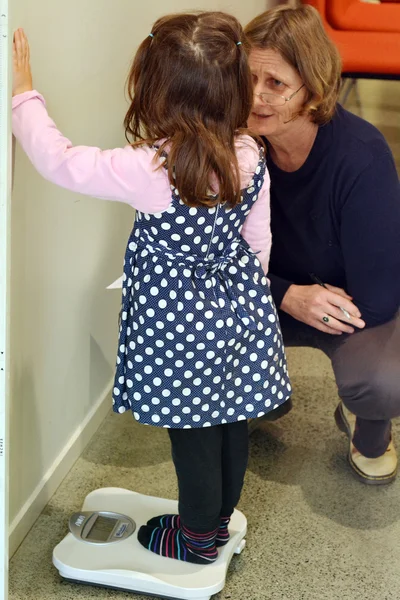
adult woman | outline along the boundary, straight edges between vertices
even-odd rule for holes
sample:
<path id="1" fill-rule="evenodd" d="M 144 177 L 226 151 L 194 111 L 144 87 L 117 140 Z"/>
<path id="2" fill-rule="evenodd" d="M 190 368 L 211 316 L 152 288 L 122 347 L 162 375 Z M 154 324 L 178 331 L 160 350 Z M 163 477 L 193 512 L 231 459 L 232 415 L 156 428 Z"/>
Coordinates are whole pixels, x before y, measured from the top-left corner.
<path id="1" fill-rule="evenodd" d="M 391 437 L 391 419 L 400 415 L 400 320 L 398 313 L 400 302 L 400 195 L 399 182 L 391 152 L 384 138 L 373 126 L 344 110 L 337 102 L 340 85 L 340 60 L 337 51 L 325 34 L 318 13 L 308 5 L 297 8 L 277 7 L 259 16 L 246 27 L 246 34 L 251 46 L 249 59 L 255 88 L 255 98 L 249 126 L 254 132 L 264 137 L 268 148 L 268 166 L 271 177 L 271 211 L 273 242 L 269 276 L 275 301 L 279 309 L 284 339 L 287 346 L 310 346 L 322 349 L 331 359 L 341 400 L 335 414 L 337 425 L 349 435 L 349 462 L 359 478 L 366 483 L 383 484 L 394 480 L 397 470 L 397 457 Z"/>

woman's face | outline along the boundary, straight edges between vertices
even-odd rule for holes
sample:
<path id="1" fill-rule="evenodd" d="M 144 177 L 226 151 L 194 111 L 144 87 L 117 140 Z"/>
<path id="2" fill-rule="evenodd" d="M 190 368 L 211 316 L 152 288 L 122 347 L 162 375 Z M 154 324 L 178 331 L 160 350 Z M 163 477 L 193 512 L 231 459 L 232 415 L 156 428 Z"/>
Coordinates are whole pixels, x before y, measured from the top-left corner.
<path id="1" fill-rule="evenodd" d="M 247 126 L 254 134 L 267 136 L 276 136 L 288 131 L 297 120 L 290 121 L 303 106 L 306 96 L 306 88 L 302 89 L 289 101 L 280 106 L 267 104 L 256 94 L 265 93 L 270 93 L 282 96 L 289 97 L 302 86 L 303 82 L 299 74 L 291 65 L 286 62 L 278 52 L 272 49 L 262 49 L 254 48 L 249 54 L 249 63 L 252 75 L 254 88 L 254 102 Z M 309 120 L 307 116 L 298 118 Z"/>

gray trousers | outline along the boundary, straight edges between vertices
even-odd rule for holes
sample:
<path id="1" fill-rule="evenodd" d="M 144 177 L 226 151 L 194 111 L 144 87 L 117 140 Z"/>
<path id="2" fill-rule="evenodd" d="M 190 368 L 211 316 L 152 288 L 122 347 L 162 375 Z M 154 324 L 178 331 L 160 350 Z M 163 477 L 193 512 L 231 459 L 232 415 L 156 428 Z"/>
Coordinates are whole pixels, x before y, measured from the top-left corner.
<path id="1" fill-rule="evenodd" d="M 294 319 L 282 311 L 279 312 L 284 342 L 287 347 L 310 347 L 322 350 L 331 360 L 339 395 L 346 407 L 357 416 L 356 430 L 353 440 L 355 447 L 366 457 L 375 458 L 383 454 L 386 450 L 391 438 L 391 419 L 400 416 L 400 314 L 393 320 L 383 325 L 357 332 L 351 335 L 334 336 L 319 331 Z"/>

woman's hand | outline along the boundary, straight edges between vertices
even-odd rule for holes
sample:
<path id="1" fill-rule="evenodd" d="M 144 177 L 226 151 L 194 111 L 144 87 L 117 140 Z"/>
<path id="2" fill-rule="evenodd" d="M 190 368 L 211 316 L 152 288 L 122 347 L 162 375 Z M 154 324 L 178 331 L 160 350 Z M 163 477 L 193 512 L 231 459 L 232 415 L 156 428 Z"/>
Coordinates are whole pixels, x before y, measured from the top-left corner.
<path id="1" fill-rule="evenodd" d="M 280 308 L 296 319 L 309 325 L 323 332 L 335 335 L 340 335 L 343 333 L 354 333 L 354 327 L 361 329 L 365 327 L 365 322 L 361 319 L 361 315 L 357 307 L 353 304 L 352 299 L 344 290 L 328 285 L 326 289 L 318 285 L 308 285 L 304 286 L 292 285 L 285 294 Z M 350 320 L 345 316 L 340 307 L 344 308 L 351 316 Z"/>
<path id="2" fill-rule="evenodd" d="M 30 65 L 30 50 L 28 41 L 23 29 L 19 29 L 14 33 L 13 52 L 13 80 L 12 95 L 14 96 L 29 91 L 33 90 L 32 81 L 32 77 Z"/>

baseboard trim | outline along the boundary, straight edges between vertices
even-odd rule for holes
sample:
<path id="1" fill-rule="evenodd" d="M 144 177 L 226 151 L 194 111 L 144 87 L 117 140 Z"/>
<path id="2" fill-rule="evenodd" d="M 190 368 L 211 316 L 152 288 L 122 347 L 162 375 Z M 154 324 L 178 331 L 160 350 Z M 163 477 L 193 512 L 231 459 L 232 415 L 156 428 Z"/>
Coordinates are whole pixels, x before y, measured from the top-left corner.
<path id="1" fill-rule="evenodd" d="M 110 380 L 97 401 L 84 420 L 75 431 L 43 477 L 31 495 L 20 510 L 10 525 L 9 532 L 9 556 L 13 555 L 53 495 L 102 423 L 108 414 L 111 405 L 109 396 L 113 380 Z"/>

